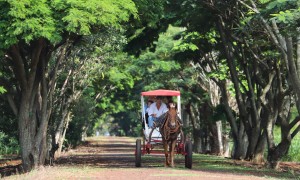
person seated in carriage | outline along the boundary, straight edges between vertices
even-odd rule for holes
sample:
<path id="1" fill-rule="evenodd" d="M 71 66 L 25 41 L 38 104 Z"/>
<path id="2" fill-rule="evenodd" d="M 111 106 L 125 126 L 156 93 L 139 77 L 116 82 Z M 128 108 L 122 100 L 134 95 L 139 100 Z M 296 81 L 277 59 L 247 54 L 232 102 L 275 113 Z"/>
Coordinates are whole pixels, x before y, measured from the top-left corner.
<path id="1" fill-rule="evenodd" d="M 176 113 L 177 115 L 177 121 L 179 122 L 180 126 L 183 126 L 183 124 L 181 120 L 178 115 L 177 109 L 177 105 L 172 99 L 168 98 L 167 99 L 167 109 L 169 109 L 154 121 L 154 126 L 157 127 L 161 126 L 165 119 L 168 111 L 170 111 L 175 110 L 171 113 Z"/>
<path id="2" fill-rule="evenodd" d="M 145 116 L 146 124 L 148 124 L 149 114 L 148 113 L 151 105 L 154 101 L 152 99 L 148 99 L 147 104 L 145 104 L 144 108 L 145 112 Z M 145 126 L 143 121 L 143 129 L 145 129 Z"/>
<path id="3" fill-rule="evenodd" d="M 156 102 L 152 103 L 149 108 L 148 113 L 149 116 L 148 121 L 148 126 L 151 128 L 155 127 L 153 125 L 154 121 L 156 121 L 159 116 L 160 118 L 160 116 L 168 111 L 167 105 L 163 102 L 162 103 L 162 98 L 163 97 L 160 96 L 156 97 Z"/>
<path id="4" fill-rule="evenodd" d="M 172 99 L 167 99 L 165 100 L 169 103 L 165 104 L 166 103 L 162 102 L 162 97 L 157 97 L 156 99 L 156 103 L 152 103 L 148 111 L 149 116 L 148 120 L 148 124 L 150 128 L 153 128 L 158 125 L 158 126 L 162 123 L 165 118 L 166 114 L 170 109 L 170 108 L 174 108 L 177 109 L 176 105 L 173 101 Z M 178 119 L 178 120 L 181 126 L 183 125 L 181 120 L 177 115 Z M 160 105 L 162 106 L 159 106 Z"/>

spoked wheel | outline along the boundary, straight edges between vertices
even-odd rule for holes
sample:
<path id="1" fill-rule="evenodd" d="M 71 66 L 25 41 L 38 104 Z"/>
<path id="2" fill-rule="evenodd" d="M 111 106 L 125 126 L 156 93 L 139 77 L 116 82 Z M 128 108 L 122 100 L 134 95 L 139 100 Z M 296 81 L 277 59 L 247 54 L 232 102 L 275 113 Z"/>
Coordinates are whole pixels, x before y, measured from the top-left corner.
<path id="1" fill-rule="evenodd" d="M 137 139 L 136 142 L 136 146 L 135 161 L 135 166 L 137 167 L 141 167 L 141 139 Z"/>
<path id="2" fill-rule="evenodd" d="M 185 153 L 186 151 L 185 160 L 185 167 L 191 169 L 192 167 L 192 142 L 190 141 L 186 141 L 185 146 Z"/>
<path id="3" fill-rule="evenodd" d="M 181 132 L 179 137 L 178 135 L 177 142 L 177 148 L 176 146 L 177 150 L 177 154 L 184 154 L 185 153 L 184 146 L 184 135 L 182 131 Z"/>

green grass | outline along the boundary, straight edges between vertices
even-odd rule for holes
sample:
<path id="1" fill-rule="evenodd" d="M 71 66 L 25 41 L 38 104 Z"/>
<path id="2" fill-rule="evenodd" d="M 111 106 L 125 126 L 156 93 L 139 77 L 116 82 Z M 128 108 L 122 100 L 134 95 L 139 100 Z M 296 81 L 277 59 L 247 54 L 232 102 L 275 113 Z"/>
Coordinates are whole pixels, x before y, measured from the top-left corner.
<path id="1" fill-rule="evenodd" d="M 245 175 L 253 175 L 262 177 L 277 178 L 281 179 L 298 178 L 299 175 L 295 175 L 290 172 L 278 172 L 272 169 L 267 168 L 256 165 L 252 166 L 245 164 L 245 166 L 243 162 L 236 161 L 229 159 L 217 156 L 206 155 L 200 154 L 194 154 L 193 157 L 193 169 L 200 169 L 205 171 L 218 172 L 231 173 Z"/>
<path id="2" fill-rule="evenodd" d="M 253 165 L 248 162 L 236 161 L 231 159 L 225 158 L 218 156 L 207 155 L 201 154 L 193 154 L 193 165 L 192 170 L 198 170 L 206 172 L 218 173 L 231 174 L 235 174 L 252 176 L 256 176 L 269 178 L 276 179 L 299 179 L 299 174 L 295 174 L 292 171 L 288 172 L 281 172 L 261 166 Z M 164 167 L 164 156 L 156 156 L 146 155 L 142 157 L 142 164 L 146 164 L 147 167 L 156 168 L 160 168 Z M 184 165 L 184 156 L 180 155 L 176 155 L 175 159 L 175 163 L 176 167 L 175 169 L 180 170 L 186 169 Z M 188 177 L 188 174 L 184 175 Z"/>
<path id="3" fill-rule="evenodd" d="M 223 157 L 207 155 L 199 154 L 194 154 L 193 157 L 193 169 L 200 169 L 206 171 L 218 172 L 231 173 L 245 175 L 245 174 L 249 175 L 253 175 L 262 177 L 277 178 L 282 179 L 299 178 L 300 174 L 295 175 L 293 172 L 283 172 L 275 171 L 275 170 L 260 166 L 256 165 L 252 165 L 246 162 L 247 163 L 245 163 L 241 161 L 235 161 L 231 159 L 223 158 Z"/>
<path id="4" fill-rule="evenodd" d="M 283 157 L 282 161 L 289 161 L 296 162 L 300 162 L 300 133 L 298 133 L 294 138 L 292 141 L 288 154 L 284 157 Z M 280 142 L 281 138 L 281 131 L 279 127 L 275 127 L 274 132 L 274 138 L 276 145 Z"/>

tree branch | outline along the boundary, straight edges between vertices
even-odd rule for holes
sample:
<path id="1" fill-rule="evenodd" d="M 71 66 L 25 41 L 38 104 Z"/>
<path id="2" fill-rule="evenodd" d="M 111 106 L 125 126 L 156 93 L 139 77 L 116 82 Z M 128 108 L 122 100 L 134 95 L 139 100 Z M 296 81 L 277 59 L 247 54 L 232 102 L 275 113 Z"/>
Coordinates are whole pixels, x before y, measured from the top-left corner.
<path id="1" fill-rule="evenodd" d="M 265 105 L 266 105 L 265 100 L 266 102 L 265 98 L 267 93 L 270 89 L 274 78 L 276 74 L 275 70 L 274 72 L 273 70 L 269 75 L 269 81 L 268 83 L 264 88 L 260 97 L 261 102 Z"/>
<path id="2" fill-rule="evenodd" d="M 273 19 L 272 24 L 272 26 L 275 32 L 275 34 L 272 29 L 264 18 L 260 15 L 259 17 L 265 28 L 271 37 L 271 39 L 276 46 L 282 53 L 282 54 L 284 57 L 286 53 L 284 46 L 284 40 L 280 34 L 277 26 L 275 21 Z M 240 0 L 237 0 L 246 7 L 258 14 L 260 14 L 260 12 L 256 6 L 255 2 L 252 0 L 250 0 L 252 7 L 248 5 L 244 2 Z M 283 58 L 286 59 L 285 57 Z"/>
<path id="3" fill-rule="evenodd" d="M 293 89 L 297 95 L 298 98 L 300 98 L 300 83 L 299 74 L 298 76 L 296 66 L 293 54 L 293 46 L 292 37 L 287 36 L 286 38 L 287 46 L 287 56 L 289 71 L 290 77 L 291 75 L 292 85 Z M 300 107 L 298 107 L 298 111 L 299 109 Z M 297 105 L 299 105 L 298 103 Z"/>
<path id="4" fill-rule="evenodd" d="M 39 39 L 38 39 L 33 49 L 31 60 L 30 69 L 28 80 L 29 92 L 31 92 L 33 91 L 36 78 L 37 67 L 39 62 L 41 58 L 40 56 L 45 44 L 45 40 L 41 38 Z M 32 98 L 34 98 L 33 96 Z"/>
<path id="5" fill-rule="evenodd" d="M 65 58 L 66 51 L 68 46 L 68 43 L 66 43 L 62 48 L 60 51 L 60 53 L 56 61 L 55 67 L 52 70 L 49 74 L 50 74 L 49 79 L 49 92 L 47 93 L 53 93 L 56 81 L 57 75 L 58 70 L 59 66 L 64 58 Z"/>
<path id="6" fill-rule="evenodd" d="M 298 123 L 298 127 L 295 129 L 291 135 L 292 140 L 296 135 L 297 135 L 300 130 L 300 123 Z"/>
<path id="7" fill-rule="evenodd" d="M 66 78 L 62 87 L 60 91 L 60 97 L 62 97 L 62 96 L 65 92 L 66 91 L 66 87 L 68 83 L 71 76 L 72 74 L 73 76 L 73 70 L 71 70 L 73 69 L 69 70 L 69 72 Z"/>
<path id="8" fill-rule="evenodd" d="M 289 129 L 291 130 L 299 121 L 300 123 L 300 116 L 299 116 L 295 117 L 295 118 L 289 125 Z"/>
<path id="9" fill-rule="evenodd" d="M 19 47 L 17 45 L 13 45 L 9 50 L 9 53 L 12 58 L 13 62 L 14 69 L 14 73 L 16 77 L 20 83 L 22 89 L 25 90 L 27 86 L 26 72 L 25 71 L 23 60 L 20 54 Z"/>
<path id="10" fill-rule="evenodd" d="M 296 49 L 297 47 L 296 54 L 297 55 L 296 62 L 296 67 L 298 70 L 298 74 L 300 77 L 300 35 L 297 36 L 297 42 L 296 40 L 297 45 Z M 298 33 L 300 33 L 299 31 Z"/>
<path id="11" fill-rule="evenodd" d="M 13 112 L 16 117 L 18 116 L 18 109 L 14 100 L 13 99 L 12 95 L 8 93 L 7 92 L 6 96 L 9 104 L 12 109 Z"/>

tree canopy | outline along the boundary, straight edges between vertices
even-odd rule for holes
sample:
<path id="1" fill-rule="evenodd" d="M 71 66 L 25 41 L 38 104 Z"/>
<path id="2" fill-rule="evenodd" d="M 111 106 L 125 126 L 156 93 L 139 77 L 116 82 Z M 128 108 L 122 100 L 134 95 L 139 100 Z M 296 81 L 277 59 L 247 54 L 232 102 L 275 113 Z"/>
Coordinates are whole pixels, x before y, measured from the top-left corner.
<path id="1" fill-rule="evenodd" d="M 98 132 L 109 132 L 116 135 L 139 136 L 142 130 L 139 97 L 141 91 L 157 89 L 176 89 L 182 92 L 185 133 L 194 140 L 194 152 L 223 154 L 230 138 L 233 142 L 232 158 L 259 161 L 263 161 L 267 150 L 267 161 L 274 167 L 278 166 L 278 161 L 288 154 L 292 142 L 300 130 L 299 119 L 300 105 L 300 45 L 299 36 L 300 5 L 298 0 L 238 0 L 234 1 L 206 0 L 153 1 L 147 0 L 67 0 L 34 0 L 0 0 L 0 97 L 6 101 L 0 102 L 2 121 L 16 127 L 11 132 L 2 126 L 0 130 L 13 137 L 18 132 L 24 170 L 28 171 L 45 163 L 62 150 L 64 141 L 71 145 L 77 145 L 85 135 L 92 135 Z M 276 142 L 274 135 L 276 127 L 280 128 L 280 140 Z M 10 105 L 11 110 L 3 109 Z M 52 157 L 46 157 L 49 153 Z"/>

